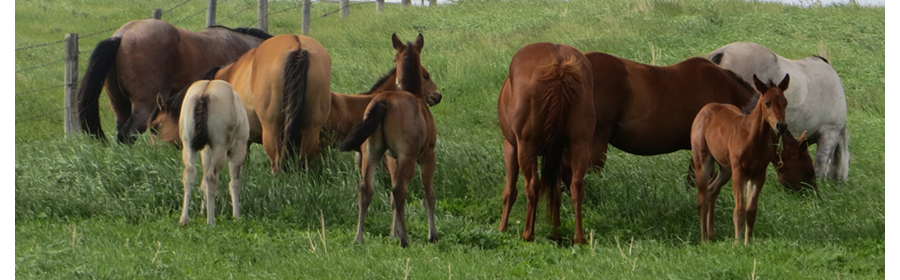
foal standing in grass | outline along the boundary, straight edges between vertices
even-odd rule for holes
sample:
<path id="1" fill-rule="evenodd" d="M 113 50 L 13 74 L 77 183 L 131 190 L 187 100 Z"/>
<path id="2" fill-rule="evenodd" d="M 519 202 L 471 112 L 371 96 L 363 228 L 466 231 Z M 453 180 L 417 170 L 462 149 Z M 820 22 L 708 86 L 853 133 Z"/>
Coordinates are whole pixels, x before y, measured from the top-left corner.
<path id="1" fill-rule="evenodd" d="M 734 220 L 736 244 L 741 238 L 741 230 L 745 228 L 744 244 L 750 243 L 757 212 L 758 197 L 765 180 L 767 167 L 774 157 L 777 143 L 773 134 L 781 135 L 788 128 L 785 119 L 785 109 L 787 102 L 784 93 L 790 83 L 790 76 L 786 74 L 783 80 L 775 87 L 770 80 L 768 85 L 763 83 L 754 75 L 753 79 L 756 87 L 762 94 L 753 111 L 748 115 L 744 115 L 738 107 L 729 104 L 711 103 L 704 106 L 694 119 L 691 136 L 692 161 L 696 174 L 696 181 L 698 189 L 697 206 L 701 223 L 701 242 L 714 238 L 714 229 L 713 225 L 715 202 L 721 188 L 729 179 L 733 179 L 733 190 L 735 199 Z M 717 164 L 720 169 L 717 176 L 710 178 Z"/>
<path id="2" fill-rule="evenodd" d="M 182 142 L 182 157 L 185 167 L 183 175 L 184 199 L 180 225 L 186 225 L 189 220 L 188 213 L 191 191 L 196 175 L 194 164 L 196 153 L 200 152 L 203 171 L 201 186 L 206 207 L 208 224 L 215 227 L 215 197 L 218 184 L 219 173 L 228 159 L 230 170 L 230 178 L 229 188 L 232 200 L 234 218 L 239 218 L 240 173 L 247 152 L 250 127 L 245 109 L 239 96 L 226 81 L 218 80 L 201 80 L 192 84 L 183 97 L 176 96 L 173 100 L 182 100 L 182 102 L 159 102 L 159 112 L 152 127 L 157 128 L 161 122 L 178 120 L 179 135 Z M 156 131 L 159 135 L 172 134 L 174 126 L 168 124 L 166 131 Z M 180 111 L 180 119 L 175 117 Z"/>

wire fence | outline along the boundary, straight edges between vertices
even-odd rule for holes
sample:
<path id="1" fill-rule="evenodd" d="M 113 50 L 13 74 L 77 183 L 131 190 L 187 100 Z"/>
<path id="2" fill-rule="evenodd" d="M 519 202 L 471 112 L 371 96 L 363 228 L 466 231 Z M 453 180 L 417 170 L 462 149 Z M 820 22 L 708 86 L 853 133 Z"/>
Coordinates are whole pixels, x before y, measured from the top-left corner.
<path id="1" fill-rule="evenodd" d="M 216 24 L 230 22 L 256 7 L 256 0 L 241 1 L 223 0 L 216 3 L 217 7 L 236 11 L 221 18 Z M 67 109 L 64 105 L 63 108 L 51 109 L 21 117 L 16 117 L 15 125 L 41 120 L 48 117 L 56 116 Z M 15 74 L 19 74 L 56 65 L 65 62 L 67 58 L 62 58 L 49 61 L 34 63 L 30 66 L 15 70 Z M 41 88 L 15 92 L 15 98 L 33 96 L 38 93 L 61 89 L 67 86 L 65 83 Z M 66 39 L 15 47 L 16 52 L 33 50 L 65 43 Z M 281 1 L 281 5 L 288 5 L 282 9 L 265 13 L 267 17 L 293 11 L 303 7 L 303 1 L 301 0 L 292 5 Z M 197 11 L 191 12 L 179 19 L 167 21 L 174 25 L 186 21 L 206 12 L 206 7 Z M 87 33 L 83 35 L 79 34 L 78 39 L 80 40 L 102 34 L 106 34 L 117 29 L 121 26 L 114 26 L 105 29 Z M 190 2 L 200 0 L 186 0 L 160 12 L 164 15 L 168 15 Z M 341 11 L 341 9 L 336 9 L 317 16 L 311 15 L 310 23 Z M 93 47 L 86 47 L 79 51 L 79 61 L 87 59 L 88 55 L 81 55 L 93 52 Z M 281 28 L 277 30 L 282 33 L 301 27 L 302 21 L 298 24 Z M 346 6 L 347 8 L 360 5 L 376 3 L 374 0 L 364 2 L 354 2 Z M 258 27 L 261 18 L 242 25 L 246 27 Z M 313 2 L 321 2 L 336 3 L 333 1 L 310 1 Z M 229 6 L 223 5 L 232 2 Z"/>

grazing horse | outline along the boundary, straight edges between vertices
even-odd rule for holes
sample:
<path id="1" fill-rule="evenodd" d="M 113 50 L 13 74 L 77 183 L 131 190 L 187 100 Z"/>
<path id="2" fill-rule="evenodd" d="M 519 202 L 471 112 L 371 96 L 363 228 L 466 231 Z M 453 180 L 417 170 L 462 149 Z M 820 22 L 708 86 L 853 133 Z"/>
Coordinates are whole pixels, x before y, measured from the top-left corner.
<path id="1" fill-rule="evenodd" d="M 661 67 L 644 64 L 598 52 L 585 52 L 585 57 L 589 60 L 593 75 L 593 103 L 596 120 L 591 151 L 591 164 L 601 172 L 605 164 L 608 144 L 628 153 L 639 155 L 657 155 L 690 149 L 691 125 L 695 116 L 704 105 L 713 102 L 730 104 L 740 107 L 745 114 L 750 112 L 756 104 L 757 93 L 750 85 L 732 72 L 721 68 L 704 58 L 691 58 L 673 65 Z M 511 185 L 508 176 L 503 196 L 504 204 L 498 231 L 507 230 L 509 212 L 516 199 L 517 191 L 514 181 Z M 782 184 L 799 186 L 801 182 L 815 186 L 815 176 L 787 176 Z M 785 160 L 783 166 L 789 168 L 795 166 L 812 165 L 811 159 L 798 157 L 796 161 Z M 569 168 L 563 168 L 562 178 L 568 186 Z"/>
<path id="2" fill-rule="evenodd" d="M 733 177 L 733 190 L 735 199 L 734 220 L 736 244 L 741 238 L 741 231 L 745 228 L 744 244 L 750 244 L 757 212 L 758 197 L 766 177 L 766 168 L 772 160 L 777 143 L 773 142 L 773 134 L 780 134 L 788 128 L 785 119 L 785 108 L 788 102 L 783 93 L 787 89 L 790 82 L 790 76 L 786 75 L 776 88 L 770 80 L 768 85 L 763 83 L 754 74 L 753 78 L 756 88 L 762 93 L 753 111 L 747 116 L 738 108 L 729 104 L 713 103 L 705 105 L 693 121 L 691 135 L 692 161 L 696 174 L 698 191 L 697 206 L 701 223 L 701 242 L 714 238 L 714 211 L 716 199 L 722 186 Z M 719 172 L 711 182 L 710 177 L 717 165 Z"/>
<path id="3" fill-rule="evenodd" d="M 581 52 L 567 45 L 543 42 L 528 45 L 519 50 L 513 57 L 509 69 L 509 74 L 502 87 L 498 103 L 498 115 L 500 127 L 505 138 L 504 156 L 506 165 L 506 189 L 503 196 L 504 202 L 501 231 L 505 228 L 510 209 L 515 200 L 515 187 L 520 167 L 524 176 L 527 202 L 526 223 L 522 236 L 525 241 L 533 241 L 537 205 L 541 196 L 547 196 L 548 216 L 552 221 L 552 239 L 559 241 L 560 211 L 561 196 L 559 185 L 561 165 L 565 164 L 571 168 L 570 187 L 576 220 L 574 243 L 583 245 L 586 240 L 583 230 L 581 208 L 584 195 L 584 185 L 583 178 L 590 162 L 591 148 L 591 138 L 594 134 L 595 114 L 592 95 L 594 83 L 590 62 Z M 541 175 L 538 179 L 538 157 L 542 157 Z"/>
<path id="4" fill-rule="evenodd" d="M 200 152 L 203 171 L 203 177 L 200 188 L 203 193 L 203 199 L 207 213 L 207 223 L 215 227 L 215 199 L 219 174 L 228 159 L 231 177 L 229 188 L 232 200 L 234 218 L 239 218 L 240 173 L 247 152 L 249 133 L 249 122 L 242 102 L 239 96 L 227 82 L 219 80 L 201 80 L 192 84 L 188 90 L 182 92 L 183 96 L 175 96 L 168 102 L 160 102 L 159 106 L 160 110 L 156 121 L 178 122 L 178 132 L 174 132 L 172 126 L 161 134 L 177 133 L 184 144 L 182 148 L 182 159 L 185 166 L 183 177 L 184 196 L 182 214 L 180 220 L 182 226 L 187 224 L 189 220 L 188 212 L 192 187 L 195 181 L 196 173 L 194 165 L 196 154 Z"/>
<path id="5" fill-rule="evenodd" d="M 254 49 L 250 50 L 233 63 L 215 71 L 214 78 L 228 81 L 241 96 L 250 120 L 251 130 L 250 142 L 262 143 L 269 159 L 273 174 L 279 174 L 281 170 L 281 159 L 286 158 L 293 158 L 299 151 L 301 164 L 311 161 L 316 157 L 321 129 L 327 121 L 331 107 L 331 60 L 325 48 L 318 42 L 310 37 L 299 35 L 279 35 L 267 40 Z"/>
<path id="6" fill-rule="evenodd" d="M 707 57 L 723 68 L 733 70 L 750 83 L 749 77 L 756 75 L 764 80 L 770 79 L 774 80 L 788 73 L 792 76 L 791 87 L 784 94 L 789 102 L 786 112 L 788 127 L 794 133 L 809 131 L 809 143 L 817 143 L 815 166 L 817 176 L 840 181 L 846 181 L 848 177 L 850 156 L 848 146 L 850 135 L 846 126 L 846 117 L 847 113 L 845 96 L 840 78 L 825 58 L 813 56 L 797 60 L 792 60 L 781 57 L 762 45 L 748 42 L 736 42 L 715 50 Z"/>
<path id="7" fill-rule="evenodd" d="M 358 229 L 355 241 L 360 244 L 364 243 L 363 231 L 366 213 L 374 192 L 373 179 L 376 167 L 382 160 L 385 153 L 396 161 L 388 164 L 393 185 L 391 194 L 392 216 L 391 236 L 399 238 L 401 247 L 407 247 L 409 243 L 405 217 L 405 202 L 407 194 L 407 186 L 414 174 L 416 164 L 419 164 L 424 193 L 423 202 L 427 212 L 429 228 L 429 242 L 436 242 L 438 238 L 434 221 L 435 196 L 432 183 L 435 166 L 434 148 L 436 143 L 436 130 L 433 118 L 428 105 L 440 101 L 441 95 L 428 95 L 423 90 L 424 71 L 422 71 L 420 54 L 424 43 L 421 33 L 414 42 L 402 43 L 394 33 L 392 39 L 395 50 L 396 76 L 395 83 L 403 90 L 397 91 L 385 91 L 376 94 L 365 110 L 365 116 L 362 122 L 353 128 L 340 147 L 340 151 L 361 150 L 361 173 L 362 181 L 358 198 L 359 214 Z"/>
<path id="8" fill-rule="evenodd" d="M 777 181 L 786 188 L 794 190 L 800 190 L 805 184 L 817 190 L 817 185 L 815 181 L 816 175 L 812 159 L 808 151 L 809 143 L 807 137 L 807 132 L 803 131 L 799 137 L 795 138 L 789 130 L 782 131 L 781 140 L 782 146 L 780 150 L 776 149 L 771 162 L 776 169 Z M 773 143 L 777 143 L 778 138 L 777 136 L 773 139 Z"/>
<path id="9" fill-rule="evenodd" d="M 106 139 L 100 124 L 98 99 L 104 85 L 116 118 L 117 142 L 132 143 L 136 135 L 144 132 L 151 113 L 156 107 L 155 101 L 158 95 L 168 98 L 187 87 L 211 67 L 230 63 L 247 51 L 257 46 L 272 36 L 258 29 L 240 28 L 236 29 L 214 26 L 199 32 L 193 32 L 177 28 L 166 22 L 153 19 L 130 21 L 117 30 L 111 37 L 98 43 L 88 61 L 88 66 L 77 94 L 79 117 L 82 129 L 89 134 L 102 139 Z"/>

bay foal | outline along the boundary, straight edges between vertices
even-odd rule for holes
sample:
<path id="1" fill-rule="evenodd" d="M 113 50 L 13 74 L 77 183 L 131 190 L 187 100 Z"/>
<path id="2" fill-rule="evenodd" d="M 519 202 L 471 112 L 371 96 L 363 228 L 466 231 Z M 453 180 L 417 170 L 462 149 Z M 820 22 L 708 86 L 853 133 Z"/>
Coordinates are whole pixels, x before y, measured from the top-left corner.
<path id="1" fill-rule="evenodd" d="M 729 104 L 711 103 L 704 106 L 694 119 L 691 136 L 692 163 L 695 170 L 698 190 L 697 205 L 701 223 L 701 243 L 715 237 L 713 228 L 715 201 L 721 188 L 729 179 L 733 179 L 733 188 L 735 203 L 733 218 L 734 222 L 736 243 L 742 238 L 741 230 L 745 229 L 744 244 L 750 243 L 757 212 L 758 197 L 765 180 L 767 167 L 775 155 L 776 145 L 773 134 L 781 135 L 787 128 L 785 120 L 785 109 L 787 102 L 784 93 L 790 83 L 790 77 L 787 73 L 777 87 L 773 85 L 771 79 L 766 85 L 753 75 L 754 85 L 762 94 L 750 115 L 744 115 L 738 107 Z M 718 175 L 710 177 L 717 165 L 719 170 Z"/>

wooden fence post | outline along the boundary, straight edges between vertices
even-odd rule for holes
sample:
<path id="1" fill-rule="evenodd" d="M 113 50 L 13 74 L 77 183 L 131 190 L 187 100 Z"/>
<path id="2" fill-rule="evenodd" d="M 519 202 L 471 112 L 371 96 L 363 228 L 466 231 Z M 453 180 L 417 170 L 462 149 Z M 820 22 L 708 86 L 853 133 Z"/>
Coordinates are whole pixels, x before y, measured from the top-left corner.
<path id="1" fill-rule="evenodd" d="M 216 0 L 208 0 L 206 27 L 208 28 L 215 24 L 216 18 Z"/>
<path id="2" fill-rule="evenodd" d="M 153 9 L 152 14 L 152 18 L 155 19 L 161 19 L 162 13 L 162 9 L 156 8 L 158 9 Z"/>
<path id="3" fill-rule="evenodd" d="M 302 35 L 308 35 L 309 30 L 310 28 L 310 12 L 311 0 L 303 0 L 302 17 Z"/>
<path id="4" fill-rule="evenodd" d="M 411 0 L 401 0 L 401 4 L 404 6 L 410 6 L 411 4 Z"/>
<path id="5" fill-rule="evenodd" d="M 79 130 L 77 111 L 77 95 L 76 95 L 78 75 L 78 33 L 70 33 L 65 35 L 65 73 L 64 77 L 65 81 L 65 102 L 64 106 L 65 116 L 65 134 L 68 139 L 70 134 Z"/>
<path id="6" fill-rule="evenodd" d="M 429 7 L 433 7 L 437 5 L 437 0 L 429 0 Z"/>
<path id="7" fill-rule="evenodd" d="M 258 0 L 258 28 L 266 32 L 268 32 L 268 0 Z"/>
<path id="8" fill-rule="evenodd" d="M 345 17 L 349 16 L 349 0 L 340 0 L 340 3 L 341 17 Z"/>
<path id="9" fill-rule="evenodd" d="M 382 11 L 384 7 L 384 0 L 376 0 L 376 11 Z"/>

